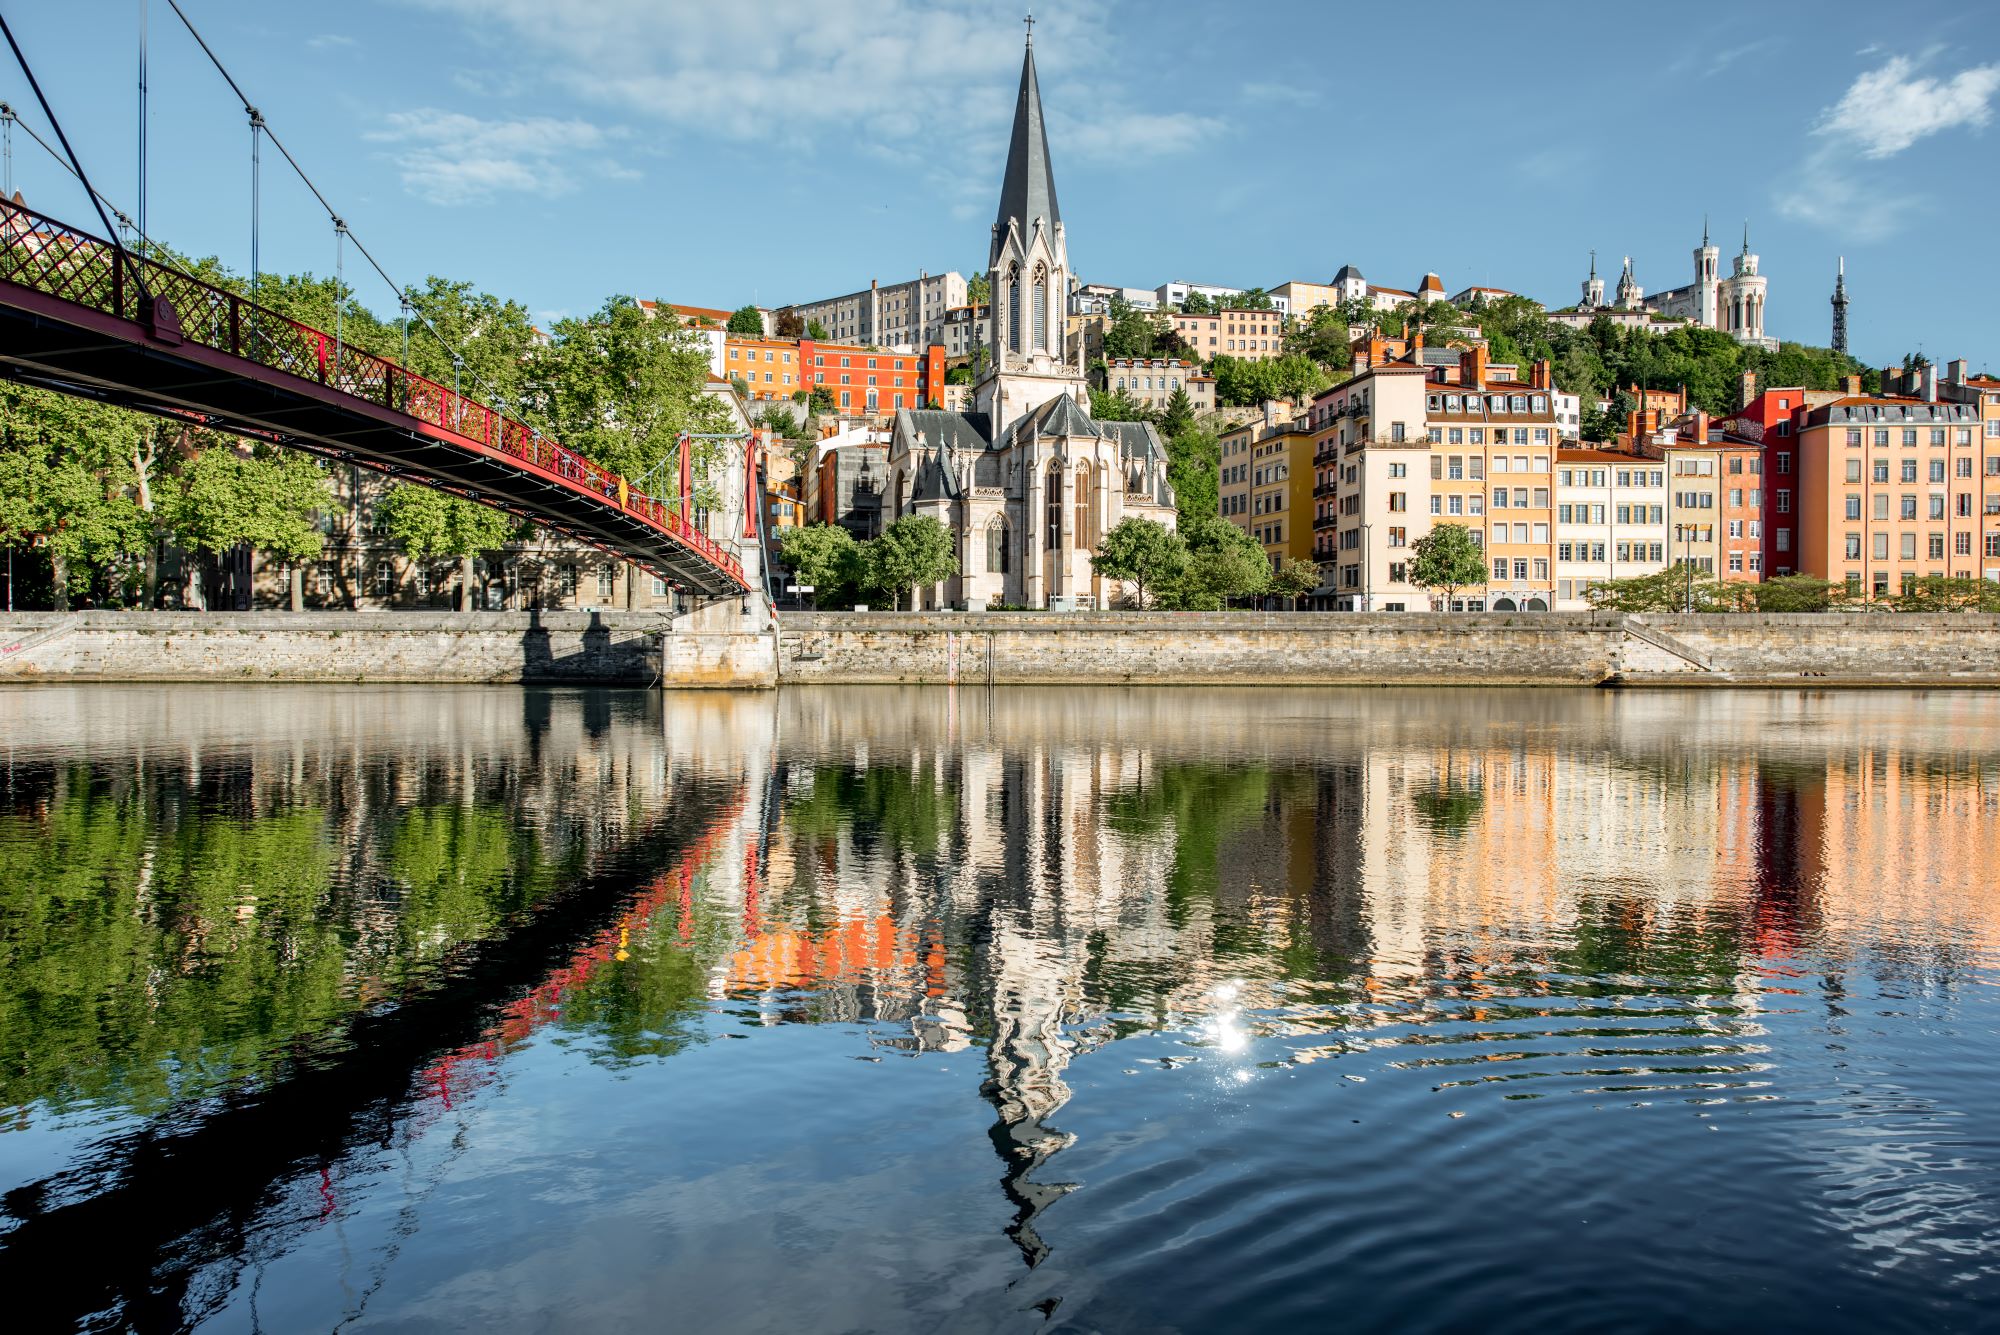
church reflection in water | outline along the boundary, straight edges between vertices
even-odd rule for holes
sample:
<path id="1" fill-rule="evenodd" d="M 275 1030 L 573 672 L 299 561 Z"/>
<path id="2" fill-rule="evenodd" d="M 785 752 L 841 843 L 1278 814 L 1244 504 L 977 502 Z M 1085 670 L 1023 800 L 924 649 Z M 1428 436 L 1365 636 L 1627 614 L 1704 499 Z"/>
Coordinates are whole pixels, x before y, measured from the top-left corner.
<path id="1" fill-rule="evenodd" d="M 1882 937 L 1885 915 L 1908 914 L 1929 951 L 1869 966 L 1950 974 L 2000 939 L 2000 905 L 1982 874 L 2000 852 L 2000 776 L 1985 728 L 1943 714 L 1880 743 L 1864 701 L 1755 695 L 1646 699 L 1519 694 L 962 692 L 885 689 L 781 697 L 775 811 L 760 883 L 713 985 L 720 996 L 754 1000 L 770 1021 L 871 1020 L 878 1044 L 939 1052 L 981 1046 L 1014 1242 L 1031 1266 L 1046 1254 L 1036 1218 L 1071 1188 L 1059 1168 L 1071 1063 L 1131 1028 L 1199 1024 L 1221 1042 L 1246 1021 L 1260 1034 L 1314 1033 L 1324 1022 L 1288 1020 L 1302 993 L 1358 1029 L 1441 1002 L 1476 1004 L 1550 987 L 1536 978 L 1603 973 L 1716 976 L 1738 1027 L 1753 1025 L 1768 985 L 1810 941 L 1820 953 Z M 1891 893 L 1859 868 L 1907 866 Z"/>

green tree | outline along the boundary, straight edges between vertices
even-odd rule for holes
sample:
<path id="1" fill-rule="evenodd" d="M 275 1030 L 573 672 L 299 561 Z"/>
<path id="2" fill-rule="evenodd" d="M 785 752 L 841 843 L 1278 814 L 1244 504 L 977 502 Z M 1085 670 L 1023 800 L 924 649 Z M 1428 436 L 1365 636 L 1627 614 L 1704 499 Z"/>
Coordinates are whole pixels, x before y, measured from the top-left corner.
<path id="1" fill-rule="evenodd" d="M 1160 590 L 1163 603 L 1184 610 L 1217 610 L 1228 598 L 1258 596 L 1269 588 L 1272 571 L 1264 549 L 1241 528 L 1216 515 L 1192 515 L 1181 521 L 1178 533 L 1189 554 L 1183 573 Z"/>
<path id="2" fill-rule="evenodd" d="M 681 432 L 716 433 L 728 429 L 728 410 L 705 393 L 709 371 L 708 353 L 698 334 L 670 320 L 651 320 L 635 300 L 614 296 L 594 316 L 557 322 L 551 345 L 536 354 L 531 373 L 545 389 L 553 433 L 565 445 L 628 479 L 638 479 L 674 456 Z M 716 454 L 712 443 L 696 442 L 697 463 L 705 470 Z"/>
<path id="3" fill-rule="evenodd" d="M 1689 563 L 1681 562 L 1652 574 L 1592 584 L 1585 594 L 1593 609 L 1625 613 L 1702 612 L 1741 611 L 1750 585 L 1726 586 L 1721 580 Z"/>
<path id="4" fill-rule="evenodd" d="M 375 504 L 374 515 L 383 533 L 397 542 L 412 560 L 421 564 L 440 557 L 456 557 L 460 563 L 459 611 L 474 610 L 474 557 L 500 548 L 517 533 L 518 523 L 503 512 L 426 487 L 409 484 L 393 485 Z"/>
<path id="5" fill-rule="evenodd" d="M 1153 410 L 1135 400 L 1123 388 L 1109 391 L 1090 389 L 1090 416 L 1096 421 L 1153 421 Z"/>
<path id="6" fill-rule="evenodd" d="M 1313 561 L 1286 558 L 1274 573 L 1271 581 L 1273 591 L 1293 599 L 1295 604 L 1297 598 L 1310 594 L 1320 586 L 1323 576 L 1321 566 Z"/>
<path id="7" fill-rule="evenodd" d="M 1142 610 L 1146 607 L 1149 593 L 1181 577 L 1188 562 L 1188 549 L 1176 533 L 1156 521 L 1135 517 L 1127 517 L 1105 534 L 1091 560 L 1096 573 L 1106 578 L 1135 584 L 1134 606 Z"/>
<path id="8" fill-rule="evenodd" d="M 1437 525 L 1411 545 L 1410 583 L 1424 589 L 1442 591 L 1447 606 L 1462 588 L 1481 586 L 1487 581 L 1484 551 L 1473 539 L 1469 530 L 1461 525 L 1446 523 Z"/>
<path id="9" fill-rule="evenodd" d="M 967 298 L 970 305 L 977 306 L 990 304 L 991 298 L 990 278 L 984 271 L 975 271 L 967 283 Z"/>
<path id="10" fill-rule="evenodd" d="M 255 452 L 220 444 L 203 450 L 182 466 L 178 487 L 170 494 L 163 509 L 175 541 L 185 550 L 218 555 L 245 543 L 291 566 L 291 605 L 295 611 L 302 607 L 301 564 L 322 552 L 325 539 L 317 524 L 317 514 L 333 502 L 332 484 L 319 463 L 305 456 L 260 446 Z"/>
<path id="11" fill-rule="evenodd" d="M 414 314 L 430 326 L 427 330 L 413 318 L 409 338 L 409 366 L 413 371 L 448 387 L 456 382 L 463 394 L 496 403 L 516 415 L 526 406 L 528 367 L 539 338 L 524 305 L 475 290 L 470 283 L 454 282 L 434 275 L 408 294 Z"/>
<path id="12" fill-rule="evenodd" d="M 1750 596 L 1759 612 L 1774 613 L 1826 612 L 1845 589 L 1844 582 L 1828 580 L 1809 575 L 1795 574 L 1775 577 L 1758 584 L 1748 586 Z M 1993 586 L 1999 593 L 2000 586 Z"/>
<path id="13" fill-rule="evenodd" d="M 826 386 L 817 384 L 812 387 L 808 403 L 808 411 L 813 414 L 832 413 L 835 409 L 835 402 L 832 392 Z"/>
<path id="14" fill-rule="evenodd" d="M 1191 425 L 1166 438 L 1169 482 L 1174 491 L 1179 522 L 1184 526 L 1195 516 L 1219 515 L 1219 439 L 1214 431 Z"/>
<path id="15" fill-rule="evenodd" d="M 816 341 L 825 341 L 830 337 L 829 332 L 822 322 L 816 318 L 806 321 L 806 336 L 810 339 Z"/>
<path id="16" fill-rule="evenodd" d="M 1134 308 L 1119 298 L 1113 298 L 1109 306 L 1109 320 L 1105 331 L 1103 349 L 1105 358 L 1147 359 L 1156 355 L 1159 329 L 1154 317 L 1147 312 Z"/>
<path id="17" fill-rule="evenodd" d="M 745 305 L 733 312 L 726 325 L 726 331 L 732 334 L 760 337 L 764 334 L 762 315 L 755 305 Z"/>
<path id="18" fill-rule="evenodd" d="M 59 609 L 97 583 L 114 586 L 121 568 L 130 574 L 152 547 L 150 480 L 152 425 L 138 414 L 43 390 L 9 385 L 0 390 L 0 546 L 42 545 L 51 564 L 53 594 Z"/>
<path id="19" fill-rule="evenodd" d="M 1158 420 L 1159 430 L 1163 438 L 1169 439 L 1193 427 L 1194 413 L 1192 402 L 1184 387 L 1176 386 Z"/>
<path id="20" fill-rule="evenodd" d="M 2000 583 L 1980 578 L 1937 576 L 1924 576 L 1904 582 L 1902 593 L 1891 601 L 1896 611 L 1916 613 L 1972 612 L 2000 613 Z"/>
<path id="21" fill-rule="evenodd" d="M 805 337 L 805 325 L 796 310 L 787 308 L 778 312 L 775 318 L 774 327 L 775 336 L 780 339 L 795 340 Z"/>
<path id="22" fill-rule="evenodd" d="M 905 593 L 911 593 L 917 587 L 935 584 L 959 572 L 951 531 L 931 516 L 907 515 L 887 526 L 881 534 L 865 543 L 867 586 L 889 594 L 898 605 Z"/>
<path id="23" fill-rule="evenodd" d="M 1253 287 L 1221 300 L 1217 304 L 1217 309 L 1240 310 L 1274 310 L 1274 302 L 1268 292 L 1260 287 Z"/>
<path id="24" fill-rule="evenodd" d="M 1214 301 L 1205 294 L 1197 291 L 1191 291 L 1180 305 L 1183 314 L 1214 314 L 1218 309 Z"/>
<path id="25" fill-rule="evenodd" d="M 780 530 L 780 558 L 797 583 L 814 588 L 813 600 L 816 606 L 851 605 L 865 576 L 864 561 L 861 548 L 846 529 L 830 524 L 817 524 Z"/>

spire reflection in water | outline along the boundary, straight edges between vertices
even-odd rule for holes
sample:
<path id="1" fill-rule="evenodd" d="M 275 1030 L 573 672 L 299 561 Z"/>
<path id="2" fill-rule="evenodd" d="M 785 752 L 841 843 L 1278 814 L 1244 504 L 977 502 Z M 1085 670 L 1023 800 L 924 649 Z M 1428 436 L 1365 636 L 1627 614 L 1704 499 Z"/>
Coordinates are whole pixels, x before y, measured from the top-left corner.
<path id="1" fill-rule="evenodd" d="M 2000 705 L 1976 695 L 836 690 L 759 697 L 490 691 L 44 690 L 0 693 L 0 1034 L 8 1130 L 0 1134 L 0 1266 L 24 1327 L 638 1324 L 665 1309 L 704 1329 L 1230 1329 L 1341 1321 L 1365 1329 L 1738 1325 L 1755 1291 L 1758 1324 L 1969 1329 L 1993 1292 L 2000 1129 L 1982 1054 L 1995 1022 Z M 63 1291 L 35 1281 L 93 1246 L 120 1259 Z"/>

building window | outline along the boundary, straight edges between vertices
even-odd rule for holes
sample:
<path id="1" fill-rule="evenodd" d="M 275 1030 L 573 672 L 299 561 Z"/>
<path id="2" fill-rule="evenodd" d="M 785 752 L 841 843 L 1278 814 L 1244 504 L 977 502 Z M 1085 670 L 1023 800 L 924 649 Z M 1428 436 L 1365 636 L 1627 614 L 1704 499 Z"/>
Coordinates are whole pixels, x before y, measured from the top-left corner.
<path id="1" fill-rule="evenodd" d="M 615 584 L 615 567 L 607 564 L 597 567 L 597 592 L 600 599 L 609 600 L 614 596 Z"/>
<path id="2" fill-rule="evenodd" d="M 987 543 L 986 566 L 987 572 L 993 574 L 1008 574 L 1009 556 L 1008 532 L 1005 518 L 996 515 L 987 526 Z"/>

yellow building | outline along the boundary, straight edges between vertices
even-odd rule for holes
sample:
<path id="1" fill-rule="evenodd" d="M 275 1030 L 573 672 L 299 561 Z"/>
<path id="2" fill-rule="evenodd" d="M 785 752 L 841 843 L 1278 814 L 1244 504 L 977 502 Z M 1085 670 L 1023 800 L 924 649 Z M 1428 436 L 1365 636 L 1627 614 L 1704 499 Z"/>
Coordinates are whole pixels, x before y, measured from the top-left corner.
<path id="1" fill-rule="evenodd" d="M 1285 559 L 1313 560 L 1314 520 L 1314 430 L 1309 413 L 1280 421 L 1276 405 L 1269 405 L 1264 416 L 1229 431 L 1219 439 L 1219 490 L 1223 515 L 1252 536 L 1262 547 L 1275 570 Z"/>

